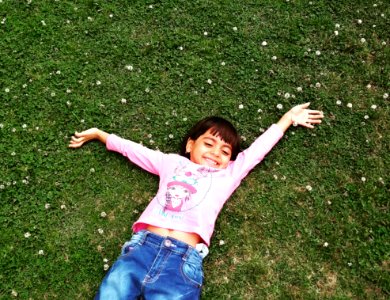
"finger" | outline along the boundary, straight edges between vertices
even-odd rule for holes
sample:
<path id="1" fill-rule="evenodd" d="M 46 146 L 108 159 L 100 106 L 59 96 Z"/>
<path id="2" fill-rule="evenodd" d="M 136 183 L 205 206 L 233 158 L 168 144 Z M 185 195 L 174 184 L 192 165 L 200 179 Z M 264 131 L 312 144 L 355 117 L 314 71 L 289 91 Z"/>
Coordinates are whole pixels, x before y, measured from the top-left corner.
<path id="1" fill-rule="evenodd" d="M 312 124 L 319 124 L 323 122 L 320 120 L 310 120 L 308 121 Z"/>
<path id="2" fill-rule="evenodd" d="M 305 109 L 310 106 L 310 102 L 309 102 L 299 105 L 298 106 L 303 109 Z"/>
<path id="3" fill-rule="evenodd" d="M 310 114 L 315 115 L 323 115 L 323 112 L 318 110 L 311 110 L 307 109 L 306 111 Z"/>
<path id="4" fill-rule="evenodd" d="M 309 118 L 312 119 L 321 119 L 325 116 L 321 115 L 310 115 Z"/>
<path id="5" fill-rule="evenodd" d="M 303 123 L 302 126 L 304 126 L 304 127 L 313 129 L 314 127 L 312 124 L 308 123 Z"/>

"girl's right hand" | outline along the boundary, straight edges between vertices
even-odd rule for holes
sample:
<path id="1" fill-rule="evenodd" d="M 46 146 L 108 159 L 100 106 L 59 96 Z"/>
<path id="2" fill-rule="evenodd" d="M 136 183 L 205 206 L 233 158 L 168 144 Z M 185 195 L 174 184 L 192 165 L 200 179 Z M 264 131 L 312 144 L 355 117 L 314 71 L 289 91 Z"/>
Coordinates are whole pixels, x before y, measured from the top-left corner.
<path id="1" fill-rule="evenodd" d="M 107 133 L 106 133 L 102 131 L 97 128 L 93 128 L 80 132 L 75 132 L 75 133 L 71 138 L 69 146 L 71 148 L 78 148 L 82 146 L 83 144 L 92 140 L 97 139 L 102 140 L 100 141 L 105 142 L 105 138 L 103 141 L 102 138 L 104 137 L 106 138 Z"/>

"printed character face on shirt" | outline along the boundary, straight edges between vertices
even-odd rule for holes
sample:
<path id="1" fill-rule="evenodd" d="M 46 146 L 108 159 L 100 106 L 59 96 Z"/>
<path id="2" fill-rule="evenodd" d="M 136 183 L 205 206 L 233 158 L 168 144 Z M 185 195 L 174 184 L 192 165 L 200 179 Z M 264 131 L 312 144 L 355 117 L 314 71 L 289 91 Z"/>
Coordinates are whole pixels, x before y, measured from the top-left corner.
<path id="1" fill-rule="evenodd" d="M 186 151 L 190 153 L 190 160 L 195 163 L 205 166 L 207 166 L 219 169 L 225 169 L 228 165 L 230 161 L 232 153 L 232 146 L 224 141 L 218 136 L 212 135 L 209 129 L 207 132 L 200 136 L 195 140 L 189 139 L 186 146 Z"/>
<path id="2" fill-rule="evenodd" d="M 187 184 L 180 182 L 172 182 L 168 184 L 168 187 L 166 193 L 166 199 L 165 208 L 169 210 L 177 211 L 181 211 L 182 205 L 183 207 L 184 202 L 189 201 L 191 197 L 191 193 L 190 189 L 193 187 L 187 186 L 190 188 L 186 188 Z"/>

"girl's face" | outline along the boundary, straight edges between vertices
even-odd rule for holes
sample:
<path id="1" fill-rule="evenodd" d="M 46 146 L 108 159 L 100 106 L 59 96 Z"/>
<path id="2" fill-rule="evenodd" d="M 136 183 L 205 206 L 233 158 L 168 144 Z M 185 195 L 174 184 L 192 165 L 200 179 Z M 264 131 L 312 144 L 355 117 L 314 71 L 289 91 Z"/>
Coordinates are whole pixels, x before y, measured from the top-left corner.
<path id="1" fill-rule="evenodd" d="M 210 129 L 207 132 L 200 136 L 194 141 L 194 140 L 189 139 L 186 146 L 186 151 L 190 153 L 190 160 L 195 163 L 202 165 L 220 169 L 225 169 L 230 161 L 232 153 L 232 149 L 231 145 L 225 142 L 220 138 L 210 133 Z"/>

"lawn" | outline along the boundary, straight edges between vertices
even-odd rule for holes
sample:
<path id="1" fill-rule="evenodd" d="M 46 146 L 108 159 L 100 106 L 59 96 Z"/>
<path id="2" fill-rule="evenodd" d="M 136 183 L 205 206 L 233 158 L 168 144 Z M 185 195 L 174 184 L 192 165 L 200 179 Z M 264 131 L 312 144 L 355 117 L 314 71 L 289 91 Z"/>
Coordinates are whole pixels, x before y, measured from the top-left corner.
<path id="1" fill-rule="evenodd" d="M 178 152 L 182 138 L 193 123 L 208 115 L 223 116 L 235 124 L 242 137 L 243 149 L 293 105 L 306 102 L 325 113 L 324 122 L 316 129 L 291 128 L 264 161 L 251 172 L 223 209 L 217 222 L 209 255 L 204 262 L 205 280 L 201 299 L 388 299 L 390 295 L 389 179 L 390 7 L 388 1 L 260 0 L 129 1 L 79 0 L 0 0 L 0 226 L 0 299 L 92 299 L 107 269 L 119 255 L 121 246 L 131 235 L 131 227 L 157 190 L 158 178 L 137 168 L 120 155 L 108 151 L 96 141 L 76 150 L 67 147 L 71 135 L 76 131 L 97 127 L 165 152 Z"/>

